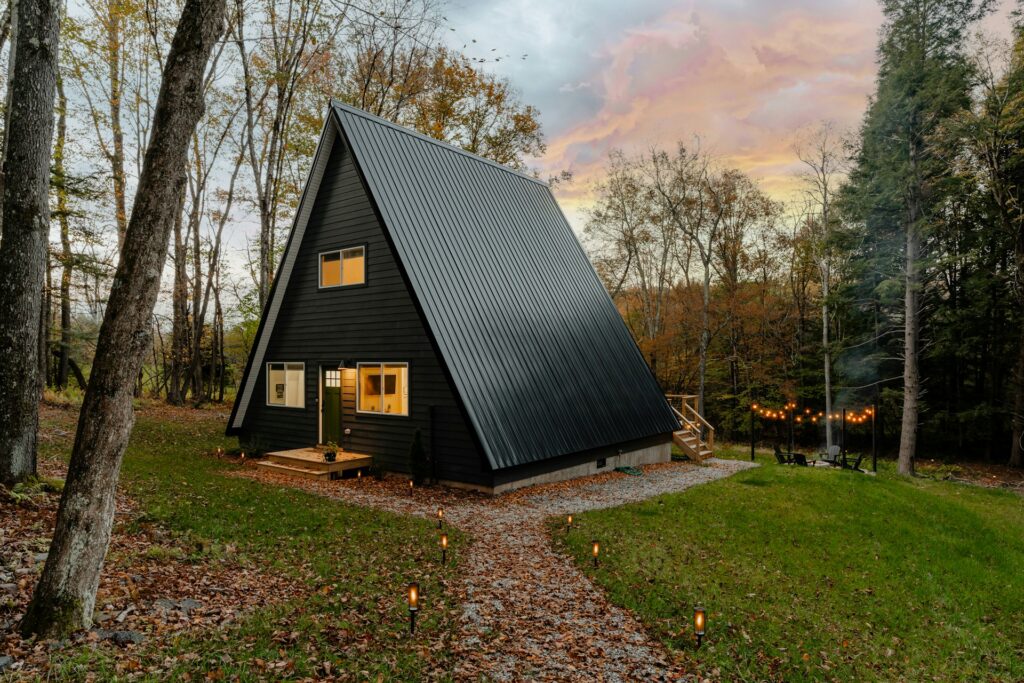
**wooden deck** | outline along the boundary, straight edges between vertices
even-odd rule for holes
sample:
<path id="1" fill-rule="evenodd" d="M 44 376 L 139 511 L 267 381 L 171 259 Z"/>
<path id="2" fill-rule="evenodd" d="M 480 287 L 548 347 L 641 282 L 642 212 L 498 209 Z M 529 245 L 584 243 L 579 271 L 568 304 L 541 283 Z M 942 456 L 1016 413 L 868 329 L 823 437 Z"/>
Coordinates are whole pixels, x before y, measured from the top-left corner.
<path id="1" fill-rule="evenodd" d="M 345 471 L 366 468 L 372 465 L 372 456 L 345 451 L 338 451 L 335 462 L 325 462 L 322 453 L 314 448 L 301 448 L 268 453 L 265 460 L 257 462 L 257 466 L 276 472 L 293 476 L 320 479 L 331 479 L 340 478 Z"/>

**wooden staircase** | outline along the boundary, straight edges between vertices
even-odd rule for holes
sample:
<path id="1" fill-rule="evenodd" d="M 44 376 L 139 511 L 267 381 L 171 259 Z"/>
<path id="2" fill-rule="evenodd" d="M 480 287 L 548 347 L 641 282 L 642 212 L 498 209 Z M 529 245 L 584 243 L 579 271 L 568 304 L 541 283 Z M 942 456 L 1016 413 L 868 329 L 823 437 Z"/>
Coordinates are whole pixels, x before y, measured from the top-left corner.
<path id="1" fill-rule="evenodd" d="M 692 461 L 701 462 L 713 456 L 715 429 L 697 410 L 697 395 L 690 395 L 667 394 L 666 398 L 680 423 L 680 430 L 673 432 L 673 441 Z"/>

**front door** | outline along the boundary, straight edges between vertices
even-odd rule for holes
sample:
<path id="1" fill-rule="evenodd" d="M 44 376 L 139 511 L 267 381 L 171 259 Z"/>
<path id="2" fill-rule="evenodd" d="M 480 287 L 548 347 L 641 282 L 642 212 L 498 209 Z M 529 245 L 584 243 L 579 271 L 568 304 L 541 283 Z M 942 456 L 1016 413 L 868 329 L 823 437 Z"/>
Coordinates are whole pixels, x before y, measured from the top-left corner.
<path id="1" fill-rule="evenodd" d="M 337 368 L 324 368 L 322 371 L 321 400 L 321 443 L 332 443 L 341 444 L 342 429 L 341 370 Z"/>

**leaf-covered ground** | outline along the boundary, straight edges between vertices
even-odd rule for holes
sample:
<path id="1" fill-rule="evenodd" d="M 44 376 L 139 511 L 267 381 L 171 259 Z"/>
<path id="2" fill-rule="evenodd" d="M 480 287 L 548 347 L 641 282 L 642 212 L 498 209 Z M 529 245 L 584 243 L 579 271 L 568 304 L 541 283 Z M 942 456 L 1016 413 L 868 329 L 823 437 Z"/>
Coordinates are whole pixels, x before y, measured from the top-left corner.
<path id="1" fill-rule="evenodd" d="M 437 673 L 462 681 L 538 681 L 579 682 L 666 681 L 689 680 L 691 667 L 668 653 L 629 612 L 609 603 L 607 599 L 569 559 L 553 550 L 544 526 L 546 518 L 640 500 L 668 491 L 679 491 L 727 476 L 751 465 L 733 461 L 711 461 L 704 467 L 676 462 L 644 467 L 643 477 L 610 472 L 587 478 L 533 487 L 495 498 L 448 490 L 439 499 L 437 489 L 408 490 L 403 481 L 315 481 L 286 478 L 286 484 L 337 500 L 425 518 L 434 518 L 438 504 L 444 504 L 445 519 L 471 538 L 469 547 L 455 549 L 462 557 L 460 574 L 450 586 L 460 603 L 458 627 L 450 643 L 451 669 Z M 278 476 L 251 466 L 241 473 L 261 480 L 276 481 Z M 577 523 L 569 533 L 579 536 L 590 531 Z"/>
<path id="2" fill-rule="evenodd" d="M 701 675 L 724 680 L 959 680 L 1024 681 L 1024 498 L 1016 493 L 954 483 L 898 478 L 883 464 L 877 477 L 829 469 L 780 466 L 762 460 L 765 466 L 682 493 L 666 495 L 643 503 L 581 514 L 588 535 L 553 535 L 616 604 L 631 610 L 669 647 L 684 656 Z M 694 649 L 691 611 L 697 602 L 708 610 L 708 636 L 699 651 Z M 597 571 L 590 566 L 590 537 L 600 538 L 609 552 Z"/>
<path id="3" fill-rule="evenodd" d="M 19 614 L 32 588 L 51 527 L 56 495 L 42 494 L 27 502 L 3 504 L 4 570 L 19 570 L 15 592 L 0 603 L 0 644 L 16 662 L 0 677 L 81 680 L 145 679 L 150 680 L 419 680 L 429 671 L 444 671 L 447 648 L 438 645 L 453 631 L 448 583 L 455 565 L 441 567 L 435 556 L 436 530 L 430 522 L 339 503 L 286 487 L 227 476 L 238 465 L 210 454 L 231 444 L 222 436 L 225 414 L 148 405 L 141 408 L 124 465 L 117 529 L 98 603 L 99 629 L 141 634 L 142 643 L 118 645 L 95 632 L 65 643 L 21 641 L 14 632 Z M 44 468 L 56 475 L 69 452 L 77 411 L 47 408 L 42 416 L 41 435 Z M 408 637 L 405 586 L 418 580 L 424 596 L 416 638 Z"/>

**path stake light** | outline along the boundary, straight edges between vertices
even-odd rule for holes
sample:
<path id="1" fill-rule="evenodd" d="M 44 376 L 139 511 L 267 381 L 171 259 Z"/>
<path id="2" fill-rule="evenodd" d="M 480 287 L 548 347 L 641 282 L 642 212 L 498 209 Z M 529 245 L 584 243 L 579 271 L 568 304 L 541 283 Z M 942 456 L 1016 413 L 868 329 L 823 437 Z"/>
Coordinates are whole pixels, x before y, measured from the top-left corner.
<path id="1" fill-rule="evenodd" d="M 442 551 L 442 565 L 446 564 L 446 555 L 448 544 L 448 537 L 446 533 L 442 533 L 440 538 L 440 542 Z"/>
<path id="2" fill-rule="evenodd" d="M 567 517 L 567 525 L 566 529 L 567 533 L 572 528 L 573 520 L 573 515 L 569 514 Z"/>
<path id="3" fill-rule="evenodd" d="M 439 507 L 437 511 L 438 525 L 438 529 L 442 529 L 444 511 L 443 513 L 443 507 Z"/>
<path id="4" fill-rule="evenodd" d="M 698 606 L 694 608 L 693 618 L 694 626 L 694 630 L 697 641 L 696 645 L 698 649 L 706 632 L 706 613 L 704 607 Z"/>
<path id="5" fill-rule="evenodd" d="M 358 469 L 356 474 L 357 480 L 361 480 L 362 473 L 362 469 Z"/>
<path id="6" fill-rule="evenodd" d="M 410 619 L 410 634 L 414 634 L 415 632 L 416 615 L 419 609 L 418 605 L 419 599 L 419 592 L 418 583 L 414 582 L 409 584 L 408 589 L 408 600 Z"/>
<path id="7" fill-rule="evenodd" d="M 414 483 L 412 479 L 411 478 L 408 482 L 408 488 L 409 496 L 412 497 L 413 493 Z"/>
<path id="8" fill-rule="evenodd" d="M 594 567 L 597 568 L 598 566 L 598 558 L 600 549 L 600 545 L 598 541 L 594 540 L 592 543 L 592 550 Z"/>

